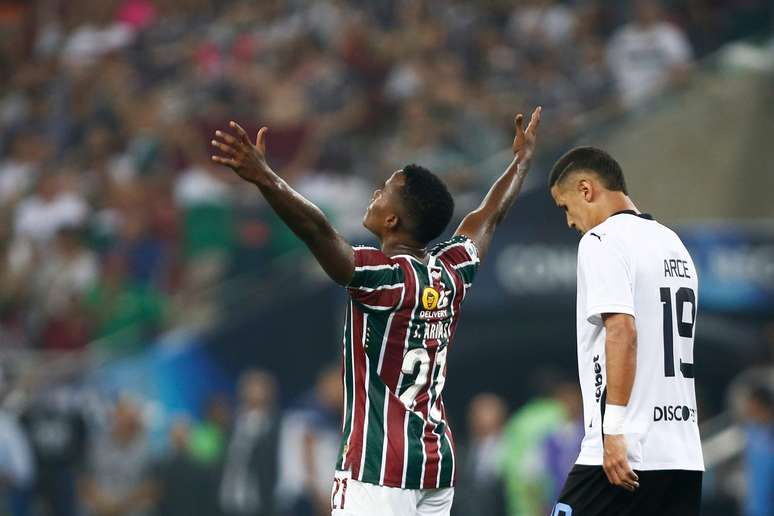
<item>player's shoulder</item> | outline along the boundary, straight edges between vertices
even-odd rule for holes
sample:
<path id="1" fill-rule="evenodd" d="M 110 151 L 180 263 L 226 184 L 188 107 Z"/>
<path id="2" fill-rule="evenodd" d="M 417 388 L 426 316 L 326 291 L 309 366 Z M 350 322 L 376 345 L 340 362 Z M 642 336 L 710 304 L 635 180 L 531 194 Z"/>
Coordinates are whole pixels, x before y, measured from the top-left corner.
<path id="1" fill-rule="evenodd" d="M 476 245 L 474 241 L 465 235 L 456 235 L 449 239 L 439 243 L 430 249 L 429 254 L 437 258 L 442 256 L 453 260 L 461 260 L 478 262 L 479 253 Z"/>
<path id="2" fill-rule="evenodd" d="M 606 243 L 618 238 L 621 231 L 621 226 L 613 221 L 613 217 L 611 217 L 584 233 L 580 241 L 580 246 L 587 246 L 594 243 Z"/>
<path id="3" fill-rule="evenodd" d="M 477 255 L 478 253 L 476 246 L 472 239 L 464 235 L 454 235 L 453 237 L 437 244 L 430 249 L 429 254 L 437 256 L 455 249 L 463 249 L 467 251 L 471 254 Z"/>
<path id="4" fill-rule="evenodd" d="M 352 247 L 354 254 L 354 267 L 352 279 L 347 286 L 350 290 L 357 289 L 371 292 L 377 289 L 383 289 L 388 285 L 395 286 L 402 282 L 404 275 L 402 266 L 398 260 L 385 254 L 382 250 L 375 247 L 358 245 Z"/>
<path id="5" fill-rule="evenodd" d="M 628 221 L 621 217 L 610 217 L 585 233 L 580 240 L 578 249 L 579 255 L 592 254 L 606 250 L 612 249 L 623 253 L 627 247 L 627 237 L 628 233 L 631 229 L 628 224 Z"/>
<path id="6" fill-rule="evenodd" d="M 355 258 L 355 264 L 357 268 L 370 267 L 399 267 L 397 260 L 387 255 L 380 249 L 372 246 L 360 245 L 353 245 L 353 250 Z"/>
<path id="7" fill-rule="evenodd" d="M 613 239 L 624 239 L 643 232 L 652 232 L 662 225 L 649 214 L 645 213 L 636 213 L 632 211 L 625 211 L 616 213 L 612 215 L 586 233 L 583 237 L 595 238 L 602 241 L 606 237 Z"/>
<path id="8" fill-rule="evenodd" d="M 369 254 L 373 253 L 380 254 L 386 256 L 382 250 L 377 247 L 370 245 L 359 245 L 357 244 L 352 246 L 352 250 L 358 253 L 362 253 Z"/>

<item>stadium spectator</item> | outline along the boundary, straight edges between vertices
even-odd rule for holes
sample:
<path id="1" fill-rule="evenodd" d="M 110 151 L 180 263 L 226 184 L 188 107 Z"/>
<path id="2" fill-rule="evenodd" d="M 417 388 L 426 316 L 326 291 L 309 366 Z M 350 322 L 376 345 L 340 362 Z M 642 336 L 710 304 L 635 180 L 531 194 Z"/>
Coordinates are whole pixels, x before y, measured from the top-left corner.
<path id="1" fill-rule="evenodd" d="M 159 516 L 188 516 L 200 514 L 218 515 L 215 493 L 202 465 L 196 462 L 190 454 L 190 429 L 188 421 L 182 418 L 177 418 L 170 428 L 170 449 L 160 462 L 153 468 L 158 501 L 155 507 L 155 514 Z"/>
<path id="2" fill-rule="evenodd" d="M 334 365 L 323 369 L 317 378 L 315 386 L 283 414 L 279 446 L 280 468 L 277 491 L 281 512 L 290 516 L 323 516 L 330 513 L 330 482 L 336 457 L 339 452 L 341 419 L 343 406 L 340 369 Z"/>
<path id="3" fill-rule="evenodd" d="M 690 44 L 682 30 L 665 20 L 663 12 L 658 0 L 634 0 L 633 5 L 633 21 L 618 29 L 608 44 L 608 61 L 623 105 L 628 108 L 636 107 L 669 84 L 684 81 L 690 68 L 692 53 Z"/>
<path id="4" fill-rule="evenodd" d="M 9 370 L 0 367 L 0 508 L 16 516 L 27 516 L 29 507 L 28 488 L 34 480 L 35 473 L 33 456 L 27 438 L 15 412 L 8 405 L 7 398 L 11 391 L 13 385 L 9 376 Z"/>
<path id="5" fill-rule="evenodd" d="M 63 307 L 72 299 L 80 297 L 97 280 L 97 263 L 95 254 L 84 244 L 80 228 L 73 226 L 64 226 L 58 230 L 47 261 L 40 272 L 38 289 L 46 289 L 45 297 L 38 292 L 41 303 L 45 304 L 47 316 L 58 316 Z"/>
<path id="6" fill-rule="evenodd" d="M 532 47 L 539 51 L 540 49 L 560 47 L 570 42 L 576 22 L 576 12 L 569 6 L 558 0 L 529 0 L 515 9 L 509 21 L 509 30 L 513 37 L 518 43 Z"/>
<path id="7" fill-rule="evenodd" d="M 91 318 L 91 323 L 94 330 L 93 336 L 99 339 L 101 351 L 114 356 L 140 349 L 158 330 L 163 322 L 167 299 L 152 285 L 145 285 L 133 282 L 127 276 L 127 262 L 124 256 L 115 253 L 107 256 L 99 280 L 85 295 L 85 305 Z"/>
<path id="8" fill-rule="evenodd" d="M 43 390 L 22 412 L 21 421 L 30 442 L 34 455 L 37 474 L 32 493 L 32 502 L 43 515 L 52 516 L 77 516 L 79 512 L 76 494 L 76 481 L 84 466 L 89 443 L 89 428 L 85 417 L 74 396 L 72 389 L 62 384 L 54 384 Z"/>
<path id="9" fill-rule="evenodd" d="M 747 489 L 744 505 L 744 516 L 765 516 L 774 514 L 774 393 L 769 385 L 763 384 L 753 387 L 748 394 L 744 411 L 746 421 L 745 428 L 746 441 L 745 456 L 745 473 Z"/>
<path id="10" fill-rule="evenodd" d="M 46 152 L 46 147 L 42 140 L 29 132 L 20 131 L 17 133 L 8 135 L 9 140 L 6 145 L 5 159 L 0 162 L 0 209 L 6 209 L 23 198 L 34 183 L 40 170 L 40 162 Z"/>
<path id="11" fill-rule="evenodd" d="M 468 406 L 467 418 L 469 435 L 467 446 L 462 447 L 459 455 L 458 480 L 452 514 L 462 516 L 472 514 L 484 514 L 492 516 L 506 516 L 506 510 L 503 480 L 501 474 L 504 453 L 502 439 L 507 413 L 507 407 L 502 397 L 489 393 L 482 393 L 473 398 Z"/>
<path id="12" fill-rule="evenodd" d="M 538 395 L 520 407 L 509 419 L 503 433 L 503 476 L 506 488 L 506 500 L 509 514 L 541 514 L 549 512 L 547 508 L 554 502 L 551 498 L 556 487 L 551 484 L 549 466 L 545 461 L 545 442 L 547 438 L 568 422 L 570 415 L 576 413 L 577 408 L 568 413 L 567 401 L 571 399 L 569 392 L 573 392 L 577 396 L 577 386 L 569 380 L 569 375 L 548 369 L 543 369 L 534 374 L 533 381 Z"/>
<path id="13" fill-rule="evenodd" d="M 205 402 L 204 417 L 202 421 L 191 429 L 190 434 L 189 448 L 192 455 L 197 461 L 205 465 L 218 466 L 223 459 L 226 447 L 226 441 L 231 425 L 231 407 L 227 398 L 220 393 L 209 397 Z"/>
<path id="14" fill-rule="evenodd" d="M 156 491 L 151 475 L 151 456 L 144 434 L 144 428 L 138 404 L 127 398 L 122 398 L 115 404 L 110 428 L 101 435 L 96 437 L 91 447 L 85 473 L 80 482 L 80 496 L 87 515 L 92 516 L 147 516 L 153 505 Z"/>
<path id="15" fill-rule="evenodd" d="M 582 399 L 578 388 L 569 384 L 564 384 L 557 389 L 555 396 L 562 405 L 565 413 L 565 420 L 545 437 L 541 452 L 543 466 L 546 472 L 546 481 L 550 491 L 547 495 L 547 501 L 552 505 L 559 496 L 562 487 L 577 458 L 585 431 L 584 424 Z"/>
<path id="16" fill-rule="evenodd" d="M 78 226 L 84 223 L 89 211 L 88 207 L 80 193 L 68 188 L 62 175 L 45 170 L 38 181 L 36 194 L 20 202 L 16 210 L 14 224 L 15 236 L 20 239 L 28 240 L 39 246 L 44 245 L 53 239 L 59 229 L 66 226 Z"/>
<path id="17" fill-rule="evenodd" d="M 275 508 L 275 489 L 278 470 L 277 464 L 278 446 L 278 417 L 276 413 L 276 387 L 274 378 L 268 373 L 255 370 L 244 372 L 239 381 L 240 405 L 238 409 L 232 434 L 228 443 L 219 494 L 220 506 L 223 513 L 227 516 L 271 516 Z"/>

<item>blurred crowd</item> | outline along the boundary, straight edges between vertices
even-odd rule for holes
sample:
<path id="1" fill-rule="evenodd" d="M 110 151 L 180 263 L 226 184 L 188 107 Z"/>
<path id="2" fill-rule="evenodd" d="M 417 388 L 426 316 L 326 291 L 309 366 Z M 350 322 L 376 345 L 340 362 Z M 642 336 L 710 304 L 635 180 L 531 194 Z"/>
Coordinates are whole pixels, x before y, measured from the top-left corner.
<path id="1" fill-rule="evenodd" d="M 456 194 L 461 210 L 475 202 L 479 189 L 499 173 L 504 160 L 490 158 L 508 148 L 513 112 L 544 105 L 545 149 L 571 138 L 593 115 L 639 108 L 664 87 L 686 83 L 693 62 L 728 40 L 752 34 L 768 26 L 771 4 L 765 0 L 633 1 L 569 0 L 490 1 L 296 0 L 3 0 L 0 4 L 0 346 L 50 351 L 91 349 L 109 355 L 133 352 L 163 328 L 183 324 L 201 328 L 218 319 L 218 302 L 212 291 L 223 279 L 270 272 L 273 259 L 296 256 L 300 244 L 266 209 L 256 192 L 210 162 L 208 141 L 213 131 L 235 118 L 253 133 L 261 123 L 269 126 L 268 146 L 271 164 L 291 183 L 321 205 L 347 237 L 360 238 L 360 213 L 373 185 L 402 164 L 416 161 L 444 176 Z"/>
<path id="2" fill-rule="evenodd" d="M 662 90 L 687 85 L 695 62 L 728 41 L 769 29 L 773 7 L 769 0 L 581 0 L 467 1 L 455 0 L 0 0 L 0 350 L 85 351 L 112 358 L 139 350 L 167 327 L 203 328 L 219 319 L 217 285 L 234 278 L 271 273 L 276 263 L 303 256 L 298 242 L 266 208 L 256 191 L 210 162 L 208 142 L 213 131 L 236 119 L 253 134 L 261 124 L 269 126 L 268 149 L 271 166 L 323 208 L 346 237 L 361 239 L 360 217 L 374 185 L 405 163 L 418 162 L 446 178 L 461 210 L 469 207 L 506 162 L 514 112 L 544 105 L 544 149 L 560 148 L 593 120 L 645 108 Z M 36 390 L 21 401 L 4 387 L 0 412 L 0 500 L 13 515 L 173 516 L 177 515 L 314 516 L 328 512 L 331 471 L 338 449 L 341 402 L 339 370 L 327 367 L 303 398 L 280 404 L 280 386 L 268 372 L 250 371 L 241 378 L 236 396 L 213 394 L 200 413 L 171 416 L 162 453 L 149 446 L 147 401 L 124 396 L 95 408 L 75 389 L 59 384 Z M 576 384 L 548 374 L 535 380 L 536 398 L 514 410 L 497 394 L 482 393 L 470 402 L 467 423 L 457 422 L 459 467 L 455 515 L 545 515 L 574 459 L 583 430 Z M 774 479 L 774 410 L 770 391 L 752 388 L 744 419 L 753 446 L 748 461 L 759 479 Z M 754 485 L 764 501 L 773 484 L 763 480 Z"/>
<path id="3" fill-rule="evenodd" d="M 323 368 L 315 384 L 306 395 L 288 405 L 282 413 L 278 410 L 278 389 L 274 375 L 258 370 L 245 371 L 238 383 L 235 404 L 226 392 L 209 395 L 196 419 L 190 414 L 172 414 L 162 418 L 167 442 L 154 446 L 150 428 L 160 423 L 151 416 L 152 400 L 143 400 L 127 392 L 110 399 L 73 381 L 58 381 L 20 401 L 18 389 L 13 389 L 6 378 L 2 388 L 3 403 L 0 412 L 0 513 L 16 516 L 212 516 L 322 515 L 328 503 L 328 489 L 338 444 L 341 404 L 340 373 L 338 368 Z"/>
<path id="4" fill-rule="evenodd" d="M 69 381 L 59 381 L 25 398 L 4 379 L 0 394 L 0 513 L 27 516 L 329 516 L 333 469 L 339 452 L 342 397 L 339 366 L 323 367 L 309 390 L 293 400 L 282 401 L 281 387 L 270 372 L 249 369 L 240 376 L 234 397 L 216 391 L 206 398 L 198 414 L 178 413 L 159 418 L 152 410 L 153 402 L 126 393 L 110 399 Z M 569 373 L 538 367 L 530 383 L 531 398 L 519 406 L 509 407 L 504 397 L 486 391 L 473 396 L 455 428 L 457 479 L 452 516 L 544 516 L 549 512 L 577 456 L 584 431 L 581 399 L 576 380 Z M 742 373 L 735 382 L 730 403 L 741 442 L 725 441 L 725 447 L 741 446 L 744 452 L 719 466 L 709 455 L 702 514 L 710 516 L 769 516 L 774 513 L 774 360 Z M 152 426 L 163 426 L 161 447 L 153 444 Z"/>
<path id="5" fill-rule="evenodd" d="M 3 403 L 0 412 L 0 503 L 14 516 L 320 516 L 329 515 L 333 468 L 339 451 L 342 398 L 339 367 L 323 367 L 310 390 L 281 407 L 281 395 L 275 377 L 266 371 L 248 370 L 239 379 L 234 404 L 227 394 L 211 394 L 197 419 L 186 413 L 166 416 L 164 446 L 152 446 L 150 427 L 153 423 L 148 402 L 127 394 L 99 402 L 72 383 L 57 382 L 21 402 L 7 383 L 2 388 Z M 454 515 L 529 515 L 546 514 L 576 456 L 583 431 L 581 402 L 576 383 L 550 370 L 537 374 L 537 396 L 512 414 L 503 397 L 483 392 L 470 401 L 466 427 L 460 426 L 458 442 L 458 484 Z"/>

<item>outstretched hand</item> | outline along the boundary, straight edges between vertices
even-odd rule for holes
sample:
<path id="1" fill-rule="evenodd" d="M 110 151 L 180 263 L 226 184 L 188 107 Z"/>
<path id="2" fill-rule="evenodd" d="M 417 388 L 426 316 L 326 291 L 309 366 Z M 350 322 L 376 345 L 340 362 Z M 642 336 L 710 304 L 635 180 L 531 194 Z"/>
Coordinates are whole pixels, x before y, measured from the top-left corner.
<path id="1" fill-rule="evenodd" d="M 518 114 L 515 118 L 515 122 L 516 134 L 513 142 L 512 149 L 519 164 L 526 166 L 531 162 L 534 152 L 536 144 L 537 131 L 540 121 L 542 107 L 538 106 L 533 112 L 529 123 L 525 131 L 523 128 L 523 114 Z"/>
<path id="2" fill-rule="evenodd" d="M 253 145 L 246 131 L 236 122 L 232 121 L 228 125 L 237 132 L 237 137 L 219 130 L 215 132 L 215 139 L 211 140 L 211 145 L 219 150 L 224 155 L 212 155 L 212 161 L 229 167 L 245 180 L 255 183 L 271 170 L 266 160 L 266 149 L 265 138 L 268 128 L 263 126 L 257 133 L 255 144 Z"/>

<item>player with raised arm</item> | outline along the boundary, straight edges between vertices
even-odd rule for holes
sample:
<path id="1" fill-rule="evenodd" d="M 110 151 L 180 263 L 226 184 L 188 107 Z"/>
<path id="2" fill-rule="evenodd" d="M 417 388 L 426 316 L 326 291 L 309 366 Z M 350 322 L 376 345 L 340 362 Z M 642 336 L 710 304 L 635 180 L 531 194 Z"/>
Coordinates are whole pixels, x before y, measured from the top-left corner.
<path id="1" fill-rule="evenodd" d="M 212 144 L 222 154 L 211 159 L 229 167 L 255 186 L 284 222 L 306 244 L 327 274 L 337 283 L 346 287 L 350 298 L 344 331 L 343 374 L 345 405 L 342 440 L 331 496 L 332 514 L 362 516 L 449 515 L 455 478 L 454 444 L 441 397 L 447 374 L 446 356 L 458 322 L 461 304 L 489 247 L 495 229 L 517 197 L 532 160 L 541 110 L 537 107 L 524 131 L 522 114 L 515 117 L 514 160 L 498 178 L 478 208 L 465 217 L 452 238 L 428 250 L 427 244 L 442 234 L 453 215 L 453 200 L 444 183 L 429 171 L 413 164 L 393 173 L 373 195 L 362 222 L 379 240 L 380 248 L 352 246 L 332 227 L 319 208 L 296 192 L 269 167 L 266 157 L 266 127 L 259 129 L 254 146 L 245 131 L 234 122 L 230 124 L 236 136 L 218 130 Z"/>
<path id="2" fill-rule="evenodd" d="M 607 153 L 594 147 L 579 147 L 565 154 L 553 167 L 549 179 L 550 192 L 558 207 L 565 211 L 568 226 L 583 233 L 578 250 L 577 283 L 577 351 L 586 431 L 575 467 L 570 473 L 551 516 L 689 516 L 699 514 L 703 463 L 694 386 L 693 341 L 697 306 L 698 280 L 691 257 L 676 233 L 638 210 L 629 197 L 620 165 Z"/>

